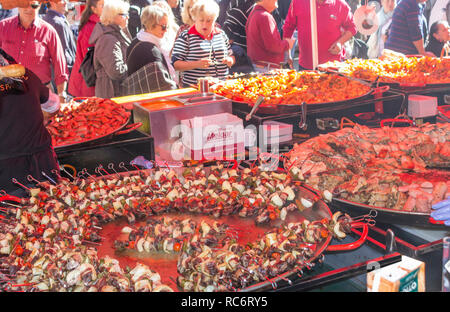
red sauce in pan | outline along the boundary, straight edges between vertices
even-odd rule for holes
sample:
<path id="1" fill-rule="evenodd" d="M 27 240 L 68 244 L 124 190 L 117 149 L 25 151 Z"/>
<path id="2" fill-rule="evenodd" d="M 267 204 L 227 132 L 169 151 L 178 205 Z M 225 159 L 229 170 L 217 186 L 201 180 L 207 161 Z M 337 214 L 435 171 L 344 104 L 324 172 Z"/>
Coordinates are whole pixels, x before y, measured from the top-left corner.
<path id="1" fill-rule="evenodd" d="M 141 106 L 147 110 L 151 111 L 155 111 L 168 109 L 182 106 L 184 105 L 180 102 L 172 100 L 161 100 L 157 101 L 154 101 L 141 104 Z"/>
<path id="2" fill-rule="evenodd" d="M 114 249 L 114 240 L 125 240 L 129 236 L 121 233 L 122 228 L 129 226 L 127 221 L 124 219 L 104 225 L 100 234 L 104 239 L 101 245 L 97 247 L 99 257 L 103 257 L 107 255 L 112 258 L 119 260 L 120 264 L 123 269 L 127 267 L 133 268 L 138 262 L 149 266 L 152 271 L 156 271 L 160 274 L 162 283 L 166 284 L 174 290 L 178 290 L 175 280 L 178 275 L 177 270 L 177 264 L 179 253 L 172 253 L 156 252 L 150 253 L 133 250 L 118 252 Z M 224 216 L 219 219 L 215 219 L 211 217 L 190 215 L 165 214 L 164 216 L 168 216 L 178 219 L 184 219 L 189 218 L 199 223 L 204 220 L 211 224 L 215 221 L 226 224 L 233 228 L 237 234 L 237 243 L 244 244 L 256 241 L 258 237 L 261 237 L 264 233 L 272 228 L 272 226 L 256 226 L 253 218 L 243 218 L 236 216 Z M 146 223 L 144 222 L 138 222 L 132 227 L 137 228 Z M 155 216 L 155 218 L 162 218 L 162 216 Z"/>
<path id="3" fill-rule="evenodd" d="M 129 225 L 125 219 L 104 225 L 100 233 L 104 240 L 101 245 L 96 247 L 100 258 L 107 256 L 118 260 L 124 270 L 127 266 L 133 268 L 138 262 L 147 265 L 151 270 L 159 273 L 161 278 L 161 282 L 169 286 L 175 291 L 179 291 L 176 284 L 177 272 L 177 264 L 179 253 L 174 252 L 172 253 L 156 252 L 150 253 L 133 250 L 129 250 L 122 252 L 116 252 L 114 245 L 114 240 L 124 240 L 129 236 L 121 233 L 122 228 Z M 197 215 L 183 215 L 171 213 L 163 215 L 177 219 L 184 219 L 189 218 L 199 223 L 203 220 L 211 224 L 215 221 L 229 225 L 237 235 L 236 239 L 239 244 L 244 245 L 250 242 L 255 242 L 260 238 L 268 231 L 282 222 L 281 220 L 276 220 L 264 225 L 256 225 L 252 217 L 244 218 L 237 216 L 224 216 L 218 219 L 212 217 Z M 299 212 L 291 212 L 287 217 L 285 222 L 299 222 L 305 219 Z M 131 227 L 138 228 L 146 222 L 137 222 Z M 162 215 L 152 217 L 158 219 L 164 217 Z"/>

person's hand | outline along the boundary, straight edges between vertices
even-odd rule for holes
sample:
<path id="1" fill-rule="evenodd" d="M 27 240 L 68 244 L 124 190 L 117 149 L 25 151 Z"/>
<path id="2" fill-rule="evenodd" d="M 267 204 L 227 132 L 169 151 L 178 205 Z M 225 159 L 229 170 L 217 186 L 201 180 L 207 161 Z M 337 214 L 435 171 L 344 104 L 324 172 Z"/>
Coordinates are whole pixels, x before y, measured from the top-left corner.
<path id="1" fill-rule="evenodd" d="M 287 51 L 285 55 L 285 61 L 289 66 L 290 69 L 293 69 L 294 68 L 292 56 L 291 57 L 290 51 Z"/>
<path id="2" fill-rule="evenodd" d="M 227 65 L 229 67 L 233 66 L 234 63 L 234 59 L 230 56 L 225 57 L 222 61 L 222 63 Z"/>
<path id="3" fill-rule="evenodd" d="M 432 218 L 438 221 L 444 221 L 444 225 L 450 226 L 450 196 L 448 196 L 447 199 L 433 205 L 432 207 L 434 210 L 431 214 Z"/>
<path id="4" fill-rule="evenodd" d="M 203 59 L 201 59 L 197 61 L 197 68 L 207 68 L 211 65 L 213 65 L 213 64 L 212 60 L 211 60 L 207 58 Z"/>
<path id="5" fill-rule="evenodd" d="M 338 41 L 337 41 L 333 43 L 328 50 L 330 54 L 337 55 L 341 53 L 343 47 L 341 43 Z"/>
<path id="6" fill-rule="evenodd" d="M 287 61 L 291 69 L 295 68 L 294 67 L 293 60 L 290 56 Z"/>
<path id="7" fill-rule="evenodd" d="M 289 50 L 293 50 L 292 49 L 295 43 L 295 38 L 288 38 L 284 39 L 287 40 L 289 44 Z"/>
<path id="8" fill-rule="evenodd" d="M 43 120 L 44 126 L 46 126 L 49 122 L 51 118 L 53 115 L 53 114 L 43 111 L 42 111 L 44 119 Z"/>
<path id="9" fill-rule="evenodd" d="M 67 102 L 67 99 L 65 95 L 59 95 L 60 103 L 62 104 Z"/>

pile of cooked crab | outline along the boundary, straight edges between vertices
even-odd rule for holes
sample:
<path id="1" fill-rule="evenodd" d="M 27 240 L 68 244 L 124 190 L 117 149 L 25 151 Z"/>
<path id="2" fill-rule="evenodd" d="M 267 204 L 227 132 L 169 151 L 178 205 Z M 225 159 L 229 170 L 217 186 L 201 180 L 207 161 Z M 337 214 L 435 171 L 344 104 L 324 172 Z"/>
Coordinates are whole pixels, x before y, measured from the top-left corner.
<path id="1" fill-rule="evenodd" d="M 447 171 L 450 167 L 450 123 L 427 124 L 416 127 L 385 127 L 374 129 L 358 125 L 352 128 L 346 128 L 330 133 L 316 137 L 301 144 L 297 144 L 287 155 L 286 165 L 295 178 L 303 181 L 310 186 L 323 192 L 327 191 L 340 198 L 372 206 L 412 212 L 430 212 L 432 204 L 441 201 L 450 195 L 450 175 Z"/>
<path id="2" fill-rule="evenodd" d="M 181 174 L 172 170 L 144 170 L 71 181 L 62 177 L 57 185 L 44 182 L 29 190 L 30 196 L 17 203 L 4 201 L 1 208 L 0 233 L 0 284 L 2 291 L 155 291 L 230 291 L 264 281 L 294 268 L 301 268 L 313 257 L 317 244 L 331 237 L 343 238 L 350 229 L 350 216 L 336 213 L 332 218 L 312 221 L 302 219 L 297 222 L 284 222 L 288 213 L 312 207 L 320 198 L 316 195 L 297 197 L 300 186 L 287 173 L 261 171 L 258 167 L 242 169 L 230 169 L 220 165 L 208 168 L 200 166 L 185 169 Z M 114 246 L 118 252 L 134 251 L 145 253 L 150 257 L 155 253 L 172 253 L 178 255 L 177 289 L 162 283 L 160 274 L 148 266 L 139 262 L 133 267 L 122 267 L 120 261 L 110 256 L 99 257 L 98 248 L 103 243 L 102 226 L 116 220 L 126 220 L 128 225 L 122 229 L 125 239 L 116 239 Z M 276 220 L 282 224 L 268 231 L 255 241 L 244 244 L 238 243 L 230 233 L 230 227 L 218 218 L 233 215 L 253 219 L 258 226 Z M 205 215 L 217 219 L 213 222 L 191 220 L 188 215 Z M 177 213 L 181 218 L 168 218 L 167 213 Z"/>

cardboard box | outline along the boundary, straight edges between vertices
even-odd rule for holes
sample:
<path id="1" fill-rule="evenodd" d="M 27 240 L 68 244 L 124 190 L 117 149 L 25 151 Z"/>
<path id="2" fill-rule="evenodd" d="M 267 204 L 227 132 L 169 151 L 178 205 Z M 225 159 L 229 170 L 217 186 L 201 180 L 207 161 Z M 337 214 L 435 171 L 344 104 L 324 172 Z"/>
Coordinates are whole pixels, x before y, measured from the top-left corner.
<path id="1" fill-rule="evenodd" d="M 367 292 L 425 292 L 425 263 L 406 256 L 402 256 L 402 260 L 400 262 L 372 271 L 367 274 Z"/>
<path id="2" fill-rule="evenodd" d="M 193 118 L 180 121 L 182 136 L 182 141 L 185 152 L 185 159 L 201 160 L 206 159 L 210 160 L 215 159 L 230 159 L 229 155 L 241 154 L 245 153 L 244 148 L 244 134 L 243 121 L 237 116 L 227 113 L 218 114 Z"/>
<path id="3" fill-rule="evenodd" d="M 428 96 L 411 94 L 408 98 L 408 108 L 407 115 L 413 118 L 420 118 L 433 116 L 437 116 L 437 98 Z"/>

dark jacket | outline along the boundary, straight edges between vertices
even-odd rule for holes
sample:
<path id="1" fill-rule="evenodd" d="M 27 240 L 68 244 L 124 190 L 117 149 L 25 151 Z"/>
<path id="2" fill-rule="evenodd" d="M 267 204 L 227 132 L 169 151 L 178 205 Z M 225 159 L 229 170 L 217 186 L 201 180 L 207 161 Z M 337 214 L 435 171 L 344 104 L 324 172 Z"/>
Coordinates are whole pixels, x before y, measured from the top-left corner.
<path id="1" fill-rule="evenodd" d="M 16 79 L 22 81 L 26 87 L 17 92 L 0 92 L 0 142 L 2 143 L 0 151 L 0 185 L 6 192 L 10 193 L 19 187 L 11 182 L 11 178 L 16 178 L 19 182 L 27 184 L 27 175 L 31 175 L 36 179 L 45 181 L 42 172 L 52 176 L 52 170 L 57 168 L 56 156 L 52 148 L 51 138 L 50 134 L 44 125 L 44 119 L 41 107 L 41 104 L 47 102 L 49 97 L 49 90 L 34 73 L 27 69 L 23 79 Z M 8 89 L 5 84 L 11 85 L 6 77 L 0 80 L 0 90 L 4 90 Z M 12 64 L 17 63 L 0 48 L 0 54 Z"/>
<path id="2" fill-rule="evenodd" d="M 60 15 L 59 13 L 51 9 L 44 15 L 43 19 L 54 27 L 57 32 L 62 44 L 63 48 L 66 58 L 68 68 L 70 73 L 75 61 L 76 49 L 76 41 L 73 33 L 71 29 L 70 25 L 65 17 Z"/>
<path id="3" fill-rule="evenodd" d="M 95 96 L 102 98 L 110 98 L 119 96 L 122 94 L 120 85 L 127 75 L 126 51 L 131 41 L 130 36 L 117 25 L 111 25 L 105 26 L 98 22 L 93 31 L 89 40 L 89 44 L 95 44 L 94 61 L 94 65 L 96 73 Z"/>
<path id="4" fill-rule="evenodd" d="M 129 75 L 123 84 L 124 95 L 129 95 L 176 89 L 176 84 L 170 76 L 167 63 L 159 48 L 153 43 L 145 41 L 140 41 L 139 39 L 135 38 L 127 49 L 127 62 Z"/>
<path id="5" fill-rule="evenodd" d="M 442 50 L 445 44 L 445 42 L 441 42 L 436 39 L 432 34 L 431 36 L 430 34 L 428 43 L 425 49 L 425 50 L 433 53 L 436 57 L 440 57 Z"/>
<path id="6" fill-rule="evenodd" d="M 154 44 L 150 42 L 141 41 L 136 38 L 132 42 L 128 48 L 126 53 L 127 59 L 128 72 L 128 76 L 132 74 L 141 68 L 149 63 L 154 62 L 162 62 L 168 72 L 168 67 L 166 61 L 159 48 Z M 132 53 L 132 57 L 129 57 L 131 53 Z"/>
<path id="7" fill-rule="evenodd" d="M 130 5 L 129 12 L 128 29 L 132 38 L 135 38 L 137 33 L 138 33 L 142 26 L 141 23 L 140 16 L 143 8 L 147 6 L 152 4 L 152 0 L 131 0 L 129 1 Z"/>
<path id="8" fill-rule="evenodd" d="M 253 8 L 255 4 L 255 0 L 233 0 L 230 4 L 230 8 L 226 13 L 227 15 L 223 23 L 223 29 L 231 41 L 245 50 L 246 52 L 247 48 L 246 37 L 246 33 L 245 26 L 249 15 Z"/>

